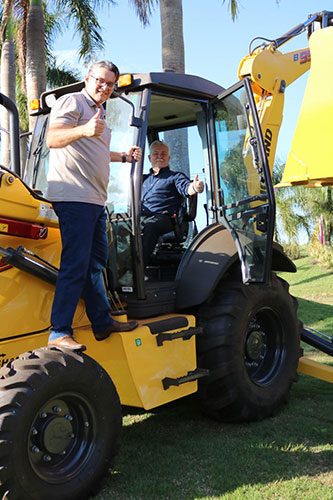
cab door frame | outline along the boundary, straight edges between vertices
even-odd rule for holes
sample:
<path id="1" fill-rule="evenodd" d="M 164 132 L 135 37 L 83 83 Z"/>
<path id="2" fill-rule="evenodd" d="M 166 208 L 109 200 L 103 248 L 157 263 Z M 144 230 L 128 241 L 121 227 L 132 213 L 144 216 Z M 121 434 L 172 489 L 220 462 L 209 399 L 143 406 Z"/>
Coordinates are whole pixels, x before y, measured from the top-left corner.
<path id="1" fill-rule="evenodd" d="M 211 209 L 215 214 L 217 222 L 228 229 L 234 240 L 238 252 L 241 265 L 243 283 L 260 282 L 268 282 L 271 275 L 272 252 L 275 216 L 275 203 L 274 192 L 260 124 L 249 78 L 245 78 L 214 98 L 209 102 L 208 135 L 211 151 L 211 174 L 213 190 L 213 196 Z M 242 199 L 227 199 L 221 176 L 221 164 L 226 162 L 221 162 L 221 149 L 217 135 L 216 120 L 217 106 L 221 106 L 232 99 L 239 109 L 242 109 L 246 123 L 247 145 L 249 157 L 252 153 L 251 172 L 252 180 L 257 176 L 258 189 L 261 188 L 256 195 L 250 194 Z M 255 230 L 251 233 L 247 224 L 244 231 L 238 226 L 240 219 L 249 218 Z M 243 89 L 242 100 L 235 96 L 236 92 L 240 94 Z M 247 238 L 248 244 L 243 244 Z"/>

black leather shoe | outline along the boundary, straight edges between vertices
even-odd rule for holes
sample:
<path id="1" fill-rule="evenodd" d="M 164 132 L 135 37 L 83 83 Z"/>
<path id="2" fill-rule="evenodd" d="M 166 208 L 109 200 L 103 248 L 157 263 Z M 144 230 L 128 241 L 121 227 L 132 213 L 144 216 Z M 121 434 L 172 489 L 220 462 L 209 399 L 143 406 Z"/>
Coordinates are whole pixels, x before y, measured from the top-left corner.
<path id="1" fill-rule="evenodd" d="M 104 332 L 96 333 L 94 333 L 95 338 L 99 341 L 103 340 L 109 337 L 111 333 L 116 332 L 130 331 L 134 329 L 138 326 L 138 322 L 133 320 L 132 321 L 124 322 L 119 322 L 115 320 L 114 319 L 114 323 L 107 328 Z"/>

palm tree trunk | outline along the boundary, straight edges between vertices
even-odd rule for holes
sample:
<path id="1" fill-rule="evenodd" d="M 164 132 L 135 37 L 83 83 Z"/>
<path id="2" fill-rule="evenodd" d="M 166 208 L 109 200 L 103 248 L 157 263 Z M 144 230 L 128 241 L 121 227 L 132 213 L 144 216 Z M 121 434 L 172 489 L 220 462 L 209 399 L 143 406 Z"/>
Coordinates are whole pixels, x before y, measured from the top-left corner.
<path id="1" fill-rule="evenodd" d="M 15 53 L 15 49 L 12 16 L 9 14 L 5 31 L 4 41 L 2 46 L 1 61 L 1 92 L 11 99 L 15 102 L 15 90 L 16 74 Z M 9 139 L 9 134 L 3 131 L 1 133 L 1 142 L 2 164 L 5 166 L 9 167 L 10 162 Z M 7 110 L 1 106 L 1 127 L 8 131 L 9 127 L 9 119 Z"/>
<path id="2" fill-rule="evenodd" d="M 27 89 L 28 107 L 31 100 L 39 99 L 42 92 L 46 91 L 46 76 L 45 53 L 45 29 L 43 9 L 42 4 L 42 0 L 30 0 L 30 6 L 27 20 L 26 37 L 26 81 Z M 35 119 L 32 117 L 29 118 L 29 129 L 33 130 Z"/>
<path id="3" fill-rule="evenodd" d="M 25 167 L 27 159 L 28 147 L 28 142 L 27 137 L 23 136 L 20 140 L 20 149 L 21 169 L 21 177 L 23 178 L 25 171 Z M 20 132 L 22 133 L 27 132 L 20 128 Z"/>
<path id="4" fill-rule="evenodd" d="M 160 13 L 162 37 L 162 66 L 165 71 L 172 71 L 180 73 L 185 73 L 185 56 L 183 30 L 183 19 L 182 0 L 160 0 Z M 164 132 L 164 140 L 169 144 L 171 155 L 171 163 L 177 166 L 176 170 L 181 171 L 190 177 L 190 172 L 188 156 L 188 135 L 187 130 L 180 130 L 176 131 Z"/>
<path id="5" fill-rule="evenodd" d="M 162 65 L 164 70 L 169 70 L 181 73 L 185 73 L 185 56 L 183 32 L 183 19 L 182 0 L 160 0 L 160 12 L 162 36 Z"/>

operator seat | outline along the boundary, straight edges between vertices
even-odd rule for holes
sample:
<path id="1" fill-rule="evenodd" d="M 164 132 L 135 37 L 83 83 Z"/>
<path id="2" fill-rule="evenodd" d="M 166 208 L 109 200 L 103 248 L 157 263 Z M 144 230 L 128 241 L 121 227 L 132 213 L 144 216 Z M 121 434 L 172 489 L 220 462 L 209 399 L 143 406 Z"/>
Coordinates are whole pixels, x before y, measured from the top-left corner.
<path id="1" fill-rule="evenodd" d="M 172 219 L 174 227 L 173 231 L 165 234 L 161 236 L 159 242 L 162 243 L 168 242 L 169 243 L 181 243 L 185 241 L 189 230 L 189 223 L 195 221 L 197 210 L 197 194 L 189 197 L 184 197 L 178 213 L 173 215 Z"/>
<path id="2" fill-rule="evenodd" d="M 173 226 L 173 231 L 166 233 L 160 237 L 153 253 L 153 260 L 158 260 L 158 261 L 171 259 L 172 261 L 171 251 L 179 250 L 177 251 L 179 261 L 180 260 L 179 253 L 183 246 L 182 244 L 186 241 L 190 233 L 193 236 L 197 234 L 197 229 L 195 221 L 197 210 L 197 194 L 190 197 L 184 197 L 178 213 L 172 216 Z"/>
<path id="3" fill-rule="evenodd" d="M 176 275 L 177 269 L 185 250 L 198 232 L 195 220 L 197 208 L 197 194 L 191 197 L 184 197 L 183 201 L 178 213 L 172 218 L 174 227 L 173 231 L 165 234 L 160 237 L 151 256 L 150 262 L 144 271 L 149 281 L 173 281 Z"/>

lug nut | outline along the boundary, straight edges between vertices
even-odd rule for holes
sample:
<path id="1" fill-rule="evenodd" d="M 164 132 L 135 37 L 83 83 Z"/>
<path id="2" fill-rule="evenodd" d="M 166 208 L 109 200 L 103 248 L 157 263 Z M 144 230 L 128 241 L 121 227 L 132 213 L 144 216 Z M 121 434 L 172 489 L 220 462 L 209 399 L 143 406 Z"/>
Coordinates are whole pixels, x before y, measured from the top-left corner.
<path id="1" fill-rule="evenodd" d="M 57 406 L 54 406 L 53 409 L 54 412 L 59 413 L 63 410 L 59 407 Z"/>
<path id="2" fill-rule="evenodd" d="M 48 462 L 50 462 L 52 460 L 50 456 L 48 455 L 44 455 L 43 457 L 43 461 Z"/>
<path id="3" fill-rule="evenodd" d="M 33 447 L 32 445 L 31 451 L 34 453 L 39 453 L 39 451 L 40 451 L 38 447 L 34 445 Z"/>

